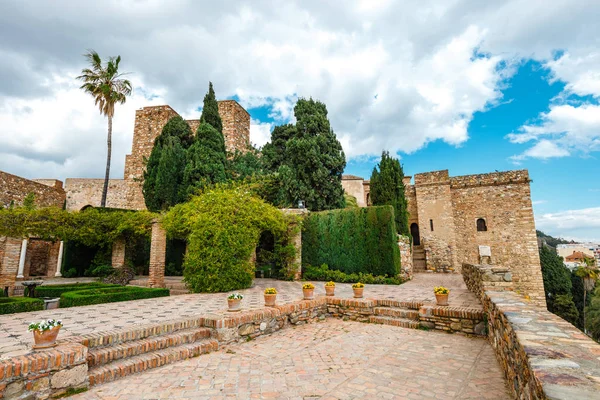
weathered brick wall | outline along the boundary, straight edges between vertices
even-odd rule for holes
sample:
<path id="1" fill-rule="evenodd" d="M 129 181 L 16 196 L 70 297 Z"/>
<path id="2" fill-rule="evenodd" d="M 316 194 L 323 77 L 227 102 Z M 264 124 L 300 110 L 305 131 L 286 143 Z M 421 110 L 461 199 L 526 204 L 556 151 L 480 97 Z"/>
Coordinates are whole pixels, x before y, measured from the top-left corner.
<path id="1" fill-rule="evenodd" d="M 412 248 L 409 236 L 398 235 L 398 245 L 400 250 L 401 266 L 401 276 L 404 280 L 408 280 L 412 279 L 413 273 L 413 263 Z"/>
<path id="2" fill-rule="evenodd" d="M 50 253 L 52 242 L 42 240 L 30 239 L 28 242 L 24 268 L 24 276 L 28 277 L 39 276 L 46 276 L 50 260 Z"/>
<path id="3" fill-rule="evenodd" d="M 225 141 L 226 150 L 233 153 L 237 150 L 245 152 L 250 143 L 250 115 L 237 101 L 233 100 L 218 101 L 218 110 L 223 123 L 223 133 Z"/>
<path id="4" fill-rule="evenodd" d="M 104 180 L 100 179 L 70 178 L 65 179 L 66 203 L 66 209 L 70 211 L 78 211 L 87 206 L 99 207 L 101 203 L 101 199 Z M 108 189 L 106 206 L 116 208 L 128 208 L 128 197 L 131 185 L 137 183 L 118 179 L 110 179 Z"/>
<path id="5" fill-rule="evenodd" d="M 451 178 L 452 199 L 456 237 L 456 255 L 459 263 L 479 264 L 479 246 L 489 246 L 491 250 L 491 264 L 510 268 L 515 289 L 545 306 L 545 298 L 530 193 L 529 176 L 526 170 L 464 176 Z M 486 221 L 487 231 L 477 231 L 477 221 L 480 217 Z"/>
<path id="6" fill-rule="evenodd" d="M 2 258 L 0 260 L 0 290 L 4 290 L 5 286 L 11 288 L 9 294 L 11 294 L 15 283 L 18 270 L 20 255 L 22 241 L 21 239 L 13 238 L 0 237 L 0 246 Z"/>
<path id="7" fill-rule="evenodd" d="M 478 265 L 466 263 L 462 265 L 462 273 L 463 279 L 468 289 L 477 295 L 482 302 L 483 302 L 485 291 L 491 290 L 496 291 L 513 291 L 514 289 L 510 268 L 493 265 Z"/>
<path id="8" fill-rule="evenodd" d="M 415 174 L 415 187 L 417 216 L 421 239 L 426 252 L 427 268 L 438 271 L 448 271 L 457 270 L 455 231 L 452 198 L 448 170 Z"/>
<path id="9" fill-rule="evenodd" d="M 54 180 L 40 180 L 36 181 L 27 179 L 1 171 L 0 172 L 0 207 L 4 207 L 10 205 L 12 201 L 15 205 L 20 205 L 29 193 L 35 194 L 35 204 L 40 207 L 52 206 L 63 207 L 65 200 L 65 192 L 62 188 L 62 182 Z"/>

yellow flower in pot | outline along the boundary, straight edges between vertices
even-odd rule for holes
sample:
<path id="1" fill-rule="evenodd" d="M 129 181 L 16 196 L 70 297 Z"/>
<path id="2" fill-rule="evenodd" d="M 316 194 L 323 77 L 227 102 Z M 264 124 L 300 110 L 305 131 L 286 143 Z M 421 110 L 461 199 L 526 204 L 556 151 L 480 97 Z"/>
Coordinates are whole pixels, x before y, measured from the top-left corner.
<path id="1" fill-rule="evenodd" d="M 303 284 L 302 288 L 303 290 L 304 300 L 310 300 L 314 299 L 314 292 L 315 286 L 311 283 L 310 282 L 308 283 Z"/>
<path id="2" fill-rule="evenodd" d="M 364 283 L 358 282 L 352 285 L 352 286 L 354 293 L 354 298 L 361 298 L 363 297 L 364 287 L 366 285 L 362 284 Z"/>
<path id="3" fill-rule="evenodd" d="M 447 306 L 448 304 L 448 299 L 450 291 L 450 290 L 442 286 L 438 286 L 440 287 L 434 287 L 434 293 L 436 297 L 437 304 L 441 306 Z"/>
<path id="4" fill-rule="evenodd" d="M 335 288 L 336 284 L 332 281 L 328 281 L 330 282 L 326 282 L 324 286 L 325 286 L 326 294 L 328 296 L 334 296 Z"/>
<path id="5" fill-rule="evenodd" d="M 264 290 L 264 294 L 265 306 L 271 307 L 275 306 L 277 294 L 277 290 L 274 288 L 267 288 Z"/>

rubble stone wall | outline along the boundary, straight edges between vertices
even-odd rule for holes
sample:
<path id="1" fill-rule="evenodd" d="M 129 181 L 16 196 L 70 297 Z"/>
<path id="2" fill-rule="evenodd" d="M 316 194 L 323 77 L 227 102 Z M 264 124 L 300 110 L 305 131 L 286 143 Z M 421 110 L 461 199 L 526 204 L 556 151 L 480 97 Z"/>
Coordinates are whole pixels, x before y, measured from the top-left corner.
<path id="1" fill-rule="evenodd" d="M 47 183 L 42 183 L 24 178 L 1 171 L 0 172 L 0 207 L 4 207 L 9 206 L 12 202 L 16 205 L 21 205 L 26 196 L 31 193 L 35 194 L 35 204 L 39 207 L 45 207 L 50 206 L 63 207 L 65 200 L 65 192 L 62 187 L 62 182 L 54 180 L 39 180 Z M 52 182 L 52 186 L 48 185 Z"/>

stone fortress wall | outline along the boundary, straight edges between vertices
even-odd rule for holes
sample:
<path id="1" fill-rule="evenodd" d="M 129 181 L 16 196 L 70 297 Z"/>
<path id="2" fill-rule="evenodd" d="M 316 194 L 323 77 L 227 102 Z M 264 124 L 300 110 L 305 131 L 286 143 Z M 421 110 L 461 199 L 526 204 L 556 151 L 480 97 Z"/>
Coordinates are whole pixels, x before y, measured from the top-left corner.
<path id="1" fill-rule="evenodd" d="M 146 208 L 142 190 L 145 165 L 145 159 L 149 158 L 156 138 L 169 120 L 179 114 L 168 105 L 145 107 L 136 111 L 131 155 L 126 155 L 124 174 L 124 179 L 110 179 L 107 201 L 107 207 L 123 208 L 141 210 Z M 227 151 L 232 152 L 246 150 L 250 144 L 250 116 L 246 110 L 234 100 L 218 101 L 219 113 L 223 122 L 223 132 Z M 65 182 L 65 190 L 67 194 L 67 210 L 79 210 L 86 206 L 100 206 L 103 179 L 91 179 L 69 178 Z M 186 120 L 194 134 L 200 124 L 200 120 Z"/>
<path id="2" fill-rule="evenodd" d="M 418 240 L 414 238 L 414 245 L 424 248 L 427 270 L 438 272 L 460 272 L 464 263 L 473 264 L 487 263 L 510 268 L 515 289 L 537 303 L 546 305 L 530 193 L 530 182 L 527 170 L 521 170 L 452 177 L 446 170 L 415 174 L 414 184 L 410 184 L 411 177 L 405 177 L 406 196 L 408 201 L 409 223 L 413 229 L 418 229 Z M 485 230 L 478 229 L 478 220 L 484 220 Z M 359 192 L 348 192 L 357 197 Z M 353 187 L 344 185 L 347 191 Z M 490 256 L 481 257 L 489 251 Z"/>
<path id="3" fill-rule="evenodd" d="M 48 179 L 39 179 L 31 180 L 0 171 L 0 206 L 9 206 L 13 201 L 15 205 L 20 205 L 29 193 L 35 194 L 35 203 L 41 207 L 52 206 L 63 207 L 65 200 L 65 193 L 62 182 L 58 180 Z"/>

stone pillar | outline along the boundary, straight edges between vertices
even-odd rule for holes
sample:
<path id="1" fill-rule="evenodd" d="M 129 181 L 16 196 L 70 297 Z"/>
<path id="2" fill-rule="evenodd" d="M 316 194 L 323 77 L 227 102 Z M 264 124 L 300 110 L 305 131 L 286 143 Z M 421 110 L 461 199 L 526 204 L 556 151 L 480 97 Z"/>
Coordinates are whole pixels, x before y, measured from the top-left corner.
<path id="1" fill-rule="evenodd" d="M 120 237 L 116 239 L 112 246 L 112 264 L 111 262 L 113 268 L 123 268 L 125 264 L 125 260 L 126 244 L 124 237 Z"/>
<path id="2" fill-rule="evenodd" d="M 61 270 L 63 257 L 64 249 L 64 242 L 60 240 L 59 249 L 57 263 L 55 277 L 62 277 Z"/>
<path id="3" fill-rule="evenodd" d="M 149 270 L 148 287 L 165 287 L 164 277 L 165 273 L 166 247 L 166 233 L 157 221 L 153 221 L 152 225 Z"/>
<path id="4" fill-rule="evenodd" d="M 22 242 L 20 250 L 19 262 L 18 267 L 17 279 L 23 279 L 24 277 L 24 270 L 26 257 L 27 253 L 28 239 L 23 239 Z"/>
<path id="5" fill-rule="evenodd" d="M 22 241 L 16 238 L 5 238 L 4 247 L 4 255 L 0 264 L 0 291 L 7 287 L 9 288 L 9 295 L 12 295 L 16 280 L 19 264 Z"/>

